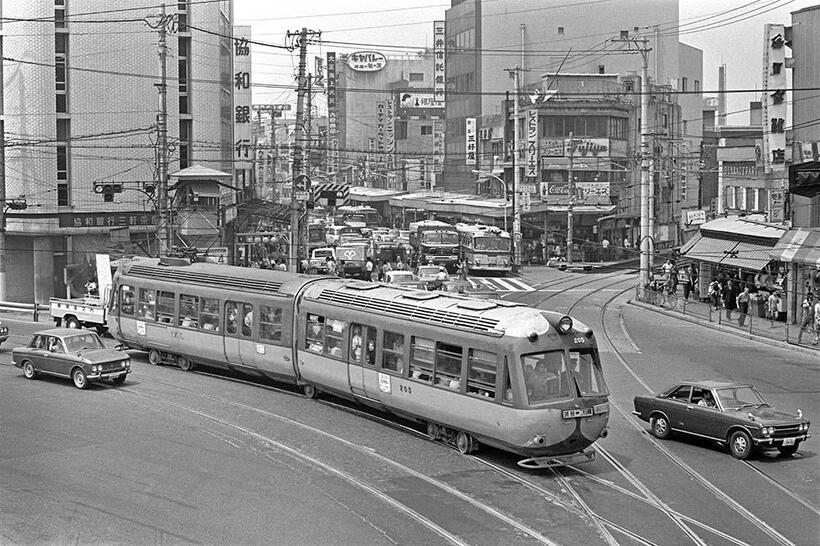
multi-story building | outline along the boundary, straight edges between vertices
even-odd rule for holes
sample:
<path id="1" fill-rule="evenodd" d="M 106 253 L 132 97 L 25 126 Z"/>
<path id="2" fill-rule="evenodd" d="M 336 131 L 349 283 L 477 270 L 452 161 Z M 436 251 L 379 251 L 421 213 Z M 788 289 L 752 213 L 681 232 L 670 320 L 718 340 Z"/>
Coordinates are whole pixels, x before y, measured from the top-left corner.
<path id="1" fill-rule="evenodd" d="M 432 183 L 435 128 L 443 124 L 444 110 L 440 104 L 433 100 L 433 80 L 434 58 L 431 50 L 402 56 L 385 56 L 375 52 L 364 52 L 339 55 L 336 64 L 337 114 L 339 135 L 338 142 L 338 162 L 329 161 L 329 170 L 337 172 L 337 181 L 390 189 L 415 189 L 428 186 Z M 365 61 L 365 56 L 373 57 Z M 332 122 L 327 129 L 332 130 Z"/>
<path id="2" fill-rule="evenodd" d="M 157 248 L 154 198 L 151 191 L 157 184 L 157 143 L 158 87 L 161 83 L 157 24 L 164 23 L 167 37 L 167 119 L 170 174 L 197 163 L 232 174 L 232 1 L 201 3 L 181 0 L 168 9 L 169 19 L 160 22 L 158 6 L 131 9 L 124 21 L 122 12 L 111 11 L 111 3 L 101 0 L 2 0 L 2 98 L 0 116 L 4 146 L 1 178 L 7 197 L 23 197 L 28 208 L 5 215 L 5 283 L 0 288 L 0 300 L 47 301 L 49 296 L 65 294 L 64 275 L 65 266 L 83 267 L 95 253 L 115 250 L 112 240 L 128 253 L 155 253 Z"/>
<path id="3" fill-rule="evenodd" d="M 650 49 L 647 56 L 649 78 L 652 84 L 670 86 L 675 93 L 672 99 L 680 106 L 678 156 L 696 154 L 699 146 L 701 109 L 702 53 L 698 50 L 680 43 L 677 36 L 678 0 L 621 0 L 596 4 L 580 11 L 575 5 L 559 0 L 452 0 L 451 8 L 446 11 L 447 69 L 446 102 L 446 155 L 444 180 L 448 191 L 470 191 L 474 184 L 473 165 L 466 158 L 466 124 L 468 119 L 501 113 L 504 94 L 515 91 L 513 81 L 509 76 L 511 69 L 520 68 L 520 86 L 525 97 L 546 83 L 542 78 L 544 73 L 623 74 L 639 71 L 642 57 L 635 52 L 637 44 Z M 618 41 L 625 29 L 637 42 Z M 632 48 L 632 54 L 616 52 Z"/>

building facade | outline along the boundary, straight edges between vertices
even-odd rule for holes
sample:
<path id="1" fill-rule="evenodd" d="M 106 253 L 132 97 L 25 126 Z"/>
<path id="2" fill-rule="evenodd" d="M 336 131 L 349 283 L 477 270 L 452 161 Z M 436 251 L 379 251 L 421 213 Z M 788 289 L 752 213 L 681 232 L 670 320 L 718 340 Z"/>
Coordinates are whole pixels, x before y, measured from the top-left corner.
<path id="1" fill-rule="evenodd" d="M 5 217 L 5 284 L 0 289 L 0 300 L 46 302 L 50 296 L 67 294 L 64 271 L 81 269 L 97 253 L 155 254 L 157 250 L 154 190 L 157 186 L 158 87 L 161 83 L 157 30 L 146 23 L 160 23 L 156 6 L 129 11 L 128 22 L 104 0 L 44 1 L 2 0 L 2 50 L 7 58 L 2 65 L 2 131 L 5 144 L 1 175 L 6 196 L 25 198 L 26 210 L 10 211 Z M 232 173 L 232 1 L 215 3 L 175 2 L 165 23 L 167 51 L 167 134 L 171 173 L 196 163 Z M 208 31 L 194 31 L 189 25 Z"/>

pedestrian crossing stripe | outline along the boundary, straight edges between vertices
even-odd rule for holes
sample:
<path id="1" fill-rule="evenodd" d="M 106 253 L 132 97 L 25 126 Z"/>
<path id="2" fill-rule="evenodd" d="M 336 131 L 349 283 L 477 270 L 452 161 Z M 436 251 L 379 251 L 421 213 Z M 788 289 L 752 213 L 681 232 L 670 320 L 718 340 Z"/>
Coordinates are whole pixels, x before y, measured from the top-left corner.
<path id="1" fill-rule="evenodd" d="M 536 289 L 519 280 L 512 278 L 474 278 L 472 277 L 467 280 L 471 285 L 473 289 L 478 291 L 483 290 L 500 291 L 515 292 L 534 291 Z"/>

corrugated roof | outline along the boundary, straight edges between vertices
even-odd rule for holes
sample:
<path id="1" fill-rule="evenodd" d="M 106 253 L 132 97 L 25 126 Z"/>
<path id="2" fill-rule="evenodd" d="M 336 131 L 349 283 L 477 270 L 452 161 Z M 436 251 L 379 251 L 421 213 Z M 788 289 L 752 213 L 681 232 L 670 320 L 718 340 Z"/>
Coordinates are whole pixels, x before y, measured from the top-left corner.
<path id="1" fill-rule="evenodd" d="M 731 234 L 735 236 L 739 234 L 752 237 L 779 239 L 787 229 L 785 226 L 778 224 L 772 224 L 765 221 L 766 217 L 762 214 L 755 214 L 744 216 L 729 216 L 716 218 L 701 225 L 700 230 L 702 232 L 722 233 Z"/>
<path id="2" fill-rule="evenodd" d="M 820 229 L 809 229 L 800 228 L 787 231 L 778 242 L 774 249 L 771 250 L 769 254 L 772 258 L 785 262 L 806 264 L 811 266 L 820 267 Z"/>
<path id="3" fill-rule="evenodd" d="M 742 242 L 726 238 L 710 237 L 705 234 L 700 234 L 699 238 L 695 237 L 681 249 L 681 254 L 687 258 L 756 271 L 762 270 L 771 260 L 769 253 L 775 244 L 774 240 L 770 244 L 760 243 Z"/>

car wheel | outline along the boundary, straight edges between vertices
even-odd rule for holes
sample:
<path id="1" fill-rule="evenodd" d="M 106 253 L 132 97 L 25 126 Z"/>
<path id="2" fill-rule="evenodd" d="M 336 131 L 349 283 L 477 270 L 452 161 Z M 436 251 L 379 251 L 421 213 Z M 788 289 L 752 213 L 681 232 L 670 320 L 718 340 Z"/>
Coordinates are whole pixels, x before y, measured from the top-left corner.
<path id="1" fill-rule="evenodd" d="M 162 363 L 162 355 L 159 351 L 155 349 L 151 349 L 148 354 L 148 359 L 149 363 L 156 366 Z"/>
<path id="2" fill-rule="evenodd" d="M 72 373 L 72 379 L 74 384 L 76 388 L 83 390 L 88 388 L 89 383 L 85 372 L 80 368 L 76 368 Z"/>
<path id="3" fill-rule="evenodd" d="M 181 356 L 177 358 L 177 366 L 184 371 L 189 371 L 193 369 L 195 365 L 191 361 L 184 357 Z"/>
<path id="4" fill-rule="evenodd" d="M 799 447 L 799 443 L 795 443 L 795 445 L 787 446 L 782 446 L 778 447 L 778 450 L 782 456 L 792 456 L 797 452 Z"/>
<path id="5" fill-rule="evenodd" d="M 31 380 L 37 378 L 37 373 L 33 365 L 30 361 L 23 361 L 23 371 L 24 377 Z"/>
<path id="6" fill-rule="evenodd" d="M 738 459 L 743 460 L 747 459 L 751 454 L 753 450 L 753 446 L 751 438 L 745 431 L 735 431 L 730 437 L 729 442 L 729 446 L 732 456 Z"/>
<path id="7" fill-rule="evenodd" d="M 651 430 L 654 437 L 661 439 L 665 439 L 669 437 L 671 432 L 667 418 L 665 415 L 658 415 L 651 418 Z"/>
<path id="8" fill-rule="evenodd" d="M 112 383 L 116 385 L 120 385 L 124 383 L 126 378 L 126 374 L 122 374 L 122 375 L 116 377 L 112 379 Z"/>
<path id="9" fill-rule="evenodd" d="M 72 316 L 69 316 L 65 317 L 65 326 L 66 328 L 75 329 L 79 329 L 80 327 L 80 322 L 76 317 Z"/>
<path id="10" fill-rule="evenodd" d="M 305 384 L 307 385 L 303 385 L 302 390 L 305 397 L 311 399 L 316 399 L 318 392 L 315 386 L 310 384 Z"/>

